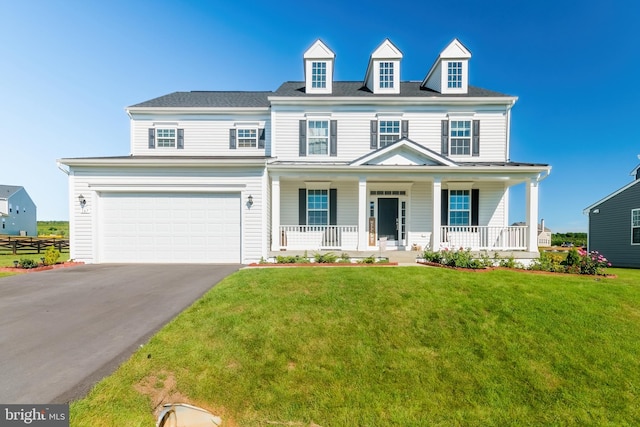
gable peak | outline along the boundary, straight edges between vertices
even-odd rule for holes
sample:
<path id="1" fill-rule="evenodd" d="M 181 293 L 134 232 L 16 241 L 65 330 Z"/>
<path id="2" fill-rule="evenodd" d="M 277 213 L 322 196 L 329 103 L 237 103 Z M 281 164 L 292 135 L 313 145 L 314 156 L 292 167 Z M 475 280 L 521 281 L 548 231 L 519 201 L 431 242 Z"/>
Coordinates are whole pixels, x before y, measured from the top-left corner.
<path id="1" fill-rule="evenodd" d="M 335 54 L 322 40 L 318 39 L 305 51 L 303 55 L 304 59 L 335 59 Z"/>
<path id="2" fill-rule="evenodd" d="M 450 42 L 440 54 L 439 57 L 442 59 L 467 59 L 471 58 L 471 52 L 465 47 L 463 43 L 456 38 Z"/>
<path id="3" fill-rule="evenodd" d="M 374 50 L 374 51 L 371 55 L 371 59 L 402 59 L 403 55 L 401 51 L 387 38 Z"/>

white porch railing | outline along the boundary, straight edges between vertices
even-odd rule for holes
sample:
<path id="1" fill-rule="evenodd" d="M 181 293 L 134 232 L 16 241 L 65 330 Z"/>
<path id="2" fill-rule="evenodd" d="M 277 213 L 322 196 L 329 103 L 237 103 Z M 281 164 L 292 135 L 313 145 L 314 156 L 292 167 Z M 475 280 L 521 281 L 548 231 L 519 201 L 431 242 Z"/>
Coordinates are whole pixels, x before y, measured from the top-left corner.
<path id="1" fill-rule="evenodd" d="M 332 225 L 328 226 L 294 225 L 280 225 L 279 240 L 280 248 L 294 250 L 334 249 L 349 250 L 356 250 L 358 243 L 358 226 L 342 226 Z"/>
<path id="2" fill-rule="evenodd" d="M 480 226 L 441 226 L 441 239 L 440 246 L 443 248 L 450 248 L 454 249 L 465 248 L 469 248 L 473 250 L 527 250 L 527 234 L 528 226 L 514 226 L 502 227 Z"/>

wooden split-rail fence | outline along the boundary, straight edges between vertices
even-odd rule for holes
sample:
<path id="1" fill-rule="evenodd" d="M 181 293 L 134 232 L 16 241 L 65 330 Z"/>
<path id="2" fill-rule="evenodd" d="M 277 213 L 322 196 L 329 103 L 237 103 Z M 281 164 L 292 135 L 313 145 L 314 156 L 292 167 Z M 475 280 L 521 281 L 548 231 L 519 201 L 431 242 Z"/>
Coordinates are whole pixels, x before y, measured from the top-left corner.
<path id="1" fill-rule="evenodd" d="M 20 251 L 25 252 L 32 252 L 36 251 L 39 254 L 45 251 L 48 247 L 53 246 L 61 252 L 69 249 L 69 239 L 57 238 L 38 238 L 30 237 L 8 236 L 0 236 L 0 248 L 9 249 L 13 255 L 17 255 Z"/>

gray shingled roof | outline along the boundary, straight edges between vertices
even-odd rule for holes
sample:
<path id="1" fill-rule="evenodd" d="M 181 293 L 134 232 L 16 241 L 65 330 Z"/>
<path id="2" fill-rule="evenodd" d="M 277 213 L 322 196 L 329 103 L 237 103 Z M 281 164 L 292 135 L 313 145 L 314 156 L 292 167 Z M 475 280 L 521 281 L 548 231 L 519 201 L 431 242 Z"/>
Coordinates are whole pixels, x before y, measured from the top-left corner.
<path id="1" fill-rule="evenodd" d="M 133 105 L 129 108 L 140 107 L 171 107 L 176 108 L 185 107 L 196 108 L 200 107 L 209 108 L 214 108 L 218 107 L 227 108 L 258 107 L 269 107 L 269 103 L 267 97 L 273 93 L 270 91 L 258 91 L 254 92 L 244 91 L 192 91 L 190 92 L 176 92 Z"/>
<path id="2" fill-rule="evenodd" d="M 333 90 L 331 94 L 305 94 L 305 83 L 300 81 L 290 81 L 282 84 L 275 92 L 267 91 L 204 91 L 176 92 L 133 105 L 128 108 L 146 107 L 159 108 L 266 108 L 270 106 L 268 96 L 299 97 L 305 96 L 310 97 L 387 97 L 391 96 L 410 97 L 508 97 L 509 95 L 472 86 L 469 86 L 468 94 L 442 94 L 426 88 L 421 88 L 421 82 L 417 81 L 401 82 L 400 95 L 376 95 L 363 86 L 362 82 L 356 81 L 352 82 L 346 81 L 333 82 Z"/>
<path id="3" fill-rule="evenodd" d="M 468 86 L 468 94 L 442 94 L 427 88 L 422 88 L 420 81 L 408 81 L 400 83 L 400 94 L 395 95 L 383 94 L 375 94 L 365 87 L 361 81 L 341 81 L 333 82 L 332 92 L 330 95 L 322 94 L 306 94 L 305 89 L 305 82 L 297 81 L 291 81 L 283 83 L 273 94 L 276 96 L 298 96 L 321 97 L 325 96 L 346 97 L 387 97 L 391 96 L 406 97 L 504 97 L 511 96 L 505 94 L 480 88 L 473 86 Z"/>
<path id="4" fill-rule="evenodd" d="M 19 186 L 5 185 L 0 185 L 0 199 L 6 199 L 18 191 L 24 187 Z"/>

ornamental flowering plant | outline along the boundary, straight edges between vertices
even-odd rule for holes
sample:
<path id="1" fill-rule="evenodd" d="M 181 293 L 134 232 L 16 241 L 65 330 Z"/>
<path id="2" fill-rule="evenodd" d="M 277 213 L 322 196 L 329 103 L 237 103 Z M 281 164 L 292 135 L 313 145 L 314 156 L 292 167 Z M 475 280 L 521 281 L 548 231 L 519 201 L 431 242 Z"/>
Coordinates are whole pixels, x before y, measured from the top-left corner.
<path id="1" fill-rule="evenodd" d="M 567 257 L 566 262 L 567 271 L 581 274 L 592 275 L 605 275 L 605 267 L 610 267 L 611 263 L 601 254 L 597 251 L 593 251 L 589 252 L 582 249 L 577 250 L 575 249 L 571 249 Z"/>

